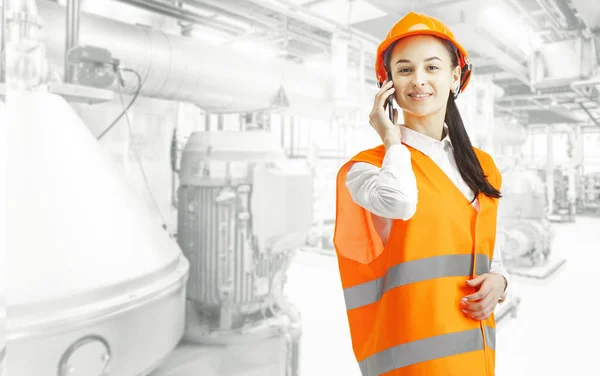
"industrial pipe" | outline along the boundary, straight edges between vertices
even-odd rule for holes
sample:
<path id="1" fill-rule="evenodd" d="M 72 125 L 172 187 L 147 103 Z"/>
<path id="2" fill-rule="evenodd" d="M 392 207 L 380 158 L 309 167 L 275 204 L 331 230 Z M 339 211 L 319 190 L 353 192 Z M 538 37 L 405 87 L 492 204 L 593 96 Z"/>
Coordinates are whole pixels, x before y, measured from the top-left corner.
<path id="1" fill-rule="evenodd" d="M 209 18 L 192 11 L 186 10 L 155 0 L 115 0 L 115 1 L 136 7 L 140 9 L 144 10 L 176 19 L 196 24 L 201 24 L 213 27 L 230 34 L 237 34 L 237 29 L 234 27 L 221 22 L 217 22 Z"/>
<path id="2" fill-rule="evenodd" d="M 309 24 L 314 27 L 319 28 L 332 33 L 337 33 L 338 35 L 345 34 L 349 37 L 354 36 L 359 41 L 368 45 L 370 51 L 374 51 L 380 42 L 377 38 L 364 32 L 353 29 L 352 30 L 346 25 L 342 25 L 311 10 L 287 0 L 281 0 L 269 1 L 267 5 L 263 0 L 250 0 L 251 2 L 264 7 L 281 13 L 292 19 Z M 351 43 L 354 40 L 350 38 Z"/>
<path id="3" fill-rule="evenodd" d="M 600 126 L 600 123 L 589 110 L 583 103 L 579 103 L 579 105 L 584 112 L 585 112 L 595 125 Z"/>
<path id="4" fill-rule="evenodd" d="M 236 9 L 232 9 L 231 4 L 223 5 L 223 1 L 207 0 L 180 0 L 182 3 L 215 12 L 244 23 L 255 24 L 268 30 L 281 31 L 281 26 L 280 21 L 264 16 L 256 12 L 249 13 Z M 284 30 L 297 39 L 309 44 L 313 45 L 320 48 L 329 47 L 330 41 L 328 37 L 308 32 L 288 23 Z M 117 0 L 120 1 L 127 1 L 125 0 Z"/>
<path id="5" fill-rule="evenodd" d="M 570 85 L 573 90 L 579 94 L 583 94 L 579 91 L 579 88 L 586 87 L 594 85 L 600 85 L 600 75 L 593 78 L 586 80 L 576 81 L 571 83 L 571 85 Z"/>
<path id="6" fill-rule="evenodd" d="M 560 1 L 552 0 L 552 5 L 557 11 L 561 13 L 568 29 L 569 30 L 573 30 L 577 29 L 579 22 L 573 11 L 570 7 L 565 1 L 561 0 Z"/>
<path id="7" fill-rule="evenodd" d="M 78 45 L 79 37 L 80 2 L 80 0 L 67 0 L 66 32 L 65 51 L 65 63 L 67 60 L 67 55 L 70 49 Z M 73 79 L 73 66 L 68 64 L 64 64 L 65 71 L 64 76 L 64 81 L 67 83 L 71 83 Z"/>
<path id="8" fill-rule="evenodd" d="M 552 27 L 559 37 L 563 40 L 567 39 L 567 37 L 563 31 L 559 21 L 556 18 L 548 7 L 544 2 L 543 0 L 536 0 L 536 1 L 540 7 L 548 17 L 550 26 Z"/>
<path id="9" fill-rule="evenodd" d="M 115 0 L 115 1 L 133 6 L 142 9 L 184 21 L 190 22 L 196 24 L 203 24 L 230 34 L 240 34 L 238 29 L 235 26 L 222 21 L 216 21 L 210 18 L 202 16 L 195 12 L 179 8 L 153 0 Z M 280 26 L 268 21 L 263 17 L 258 16 L 250 18 L 242 16 L 237 13 L 223 10 L 221 7 L 205 5 L 196 0 L 182 0 L 183 3 L 199 8 L 203 8 L 236 20 L 240 22 L 258 26 L 267 30 L 281 30 Z M 328 39 L 324 37 L 291 28 L 286 31 L 296 39 L 301 40 L 322 49 L 326 49 L 330 46 Z"/>
<path id="10" fill-rule="evenodd" d="M 267 29 L 277 30 L 279 27 L 273 23 L 273 20 L 269 20 L 265 17 L 259 14 L 248 15 L 222 5 L 222 2 L 215 2 L 195 0 L 180 0 L 181 3 L 213 12 L 221 14 L 244 23 L 255 24 Z M 116 1 L 127 2 L 123 0 L 118 0 Z"/>
<path id="11" fill-rule="evenodd" d="M 82 12 L 80 24 L 79 45 L 89 45 L 109 49 L 115 58 L 120 60 L 123 65 L 135 70 L 141 75 L 143 82 L 142 96 L 193 103 L 208 112 L 217 113 L 230 113 L 251 112 L 263 109 L 270 109 L 277 104 L 281 88 L 291 107 L 285 112 L 301 116 L 328 119 L 334 107 L 331 95 L 331 76 L 317 73 L 299 64 L 278 59 L 263 58 L 258 54 L 248 55 L 226 47 L 214 46 L 196 39 L 168 34 L 145 27 L 129 24 Z M 38 6 L 40 15 L 45 23 L 42 40 L 47 49 L 48 60 L 52 67 L 63 67 L 64 58 L 65 8 L 49 1 L 41 1 Z M 131 94 L 135 89 L 135 84 L 123 89 Z M 358 102 L 358 98 L 347 98 L 352 102 Z M 350 89 L 348 93 L 359 93 Z"/>

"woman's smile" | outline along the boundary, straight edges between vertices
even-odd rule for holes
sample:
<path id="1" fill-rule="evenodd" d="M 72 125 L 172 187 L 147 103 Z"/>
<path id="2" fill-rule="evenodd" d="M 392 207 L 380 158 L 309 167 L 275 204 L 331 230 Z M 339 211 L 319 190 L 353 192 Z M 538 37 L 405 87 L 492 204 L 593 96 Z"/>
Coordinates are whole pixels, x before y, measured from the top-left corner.
<path id="1" fill-rule="evenodd" d="M 408 97 L 412 100 L 417 102 L 421 102 L 426 101 L 433 95 L 433 93 L 427 92 L 413 92 L 408 94 Z"/>

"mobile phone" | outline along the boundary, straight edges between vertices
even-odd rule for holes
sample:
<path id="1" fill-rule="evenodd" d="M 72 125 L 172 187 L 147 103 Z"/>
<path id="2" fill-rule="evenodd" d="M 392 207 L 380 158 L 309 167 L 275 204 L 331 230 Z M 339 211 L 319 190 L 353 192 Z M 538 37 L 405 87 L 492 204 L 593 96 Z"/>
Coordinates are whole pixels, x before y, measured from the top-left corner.
<path id="1" fill-rule="evenodd" d="M 384 109 L 387 107 L 389 118 L 392 123 L 394 122 L 393 105 L 393 95 L 390 95 L 386 100 L 386 104 L 384 105 Z M 391 77 L 392 77 L 391 71 L 388 70 L 387 73 L 388 81 L 392 81 Z"/>
<path id="2" fill-rule="evenodd" d="M 392 102 L 393 103 L 392 95 L 389 95 L 386 101 L 387 105 L 388 113 L 390 121 L 394 122 L 393 106 Z"/>
<path id="3" fill-rule="evenodd" d="M 394 119 L 393 110 L 393 102 L 392 95 L 389 95 L 384 104 L 384 109 L 388 109 L 388 115 L 390 120 L 393 124 Z M 378 82 L 378 86 L 380 89 L 383 85 L 383 83 L 382 82 Z M 391 72 L 388 72 L 387 77 L 391 77 Z M 390 81 L 389 78 L 388 81 Z"/>
<path id="4" fill-rule="evenodd" d="M 383 103 L 383 107 L 384 111 L 386 108 L 388 111 L 388 116 L 389 116 L 392 123 L 394 122 L 394 108 L 392 104 L 392 96 L 390 95 L 385 101 L 384 105 Z M 381 90 L 382 85 L 383 86 L 381 82 L 378 82 L 377 85 Z"/>

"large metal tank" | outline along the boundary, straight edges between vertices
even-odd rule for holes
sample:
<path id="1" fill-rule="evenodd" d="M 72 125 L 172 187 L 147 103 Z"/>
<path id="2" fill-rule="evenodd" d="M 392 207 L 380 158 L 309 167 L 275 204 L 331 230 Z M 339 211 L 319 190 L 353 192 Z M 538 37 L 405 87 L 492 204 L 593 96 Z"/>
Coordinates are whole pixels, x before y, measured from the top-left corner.
<path id="1" fill-rule="evenodd" d="M 7 302 L 9 312 L 7 366 L 13 376 L 135 376 L 148 374 L 173 350 L 182 337 L 185 321 L 185 287 L 189 265 L 175 241 L 166 233 L 150 211 L 131 194 L 121 181 L 92 134 L 63 98 L 45 93 L 11 93 L 10 110 L 19 117 L 10 119 L 7 155 L 11 156 L 7 174 L 9 183 L 7 261 Z"/>

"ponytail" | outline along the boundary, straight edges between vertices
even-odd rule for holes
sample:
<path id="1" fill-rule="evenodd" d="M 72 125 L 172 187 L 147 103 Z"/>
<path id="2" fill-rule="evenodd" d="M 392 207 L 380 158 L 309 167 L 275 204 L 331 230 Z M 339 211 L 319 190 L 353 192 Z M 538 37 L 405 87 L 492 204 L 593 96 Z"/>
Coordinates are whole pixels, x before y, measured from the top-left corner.
<path id="1" fill-rule="evenodd" d="M 477 157 L 474 151 L 457 106 L 452 92 L 448 98 L 445 120 L 448 127 L 450 139 L 453 145 L 454 153 L 456 164 L 465 183 L 470 187 L 474 194 L 473 202 L 478 196 L 480 192 L 491 198 L 501 198 L 501 193 L 488 182 Z"/>

